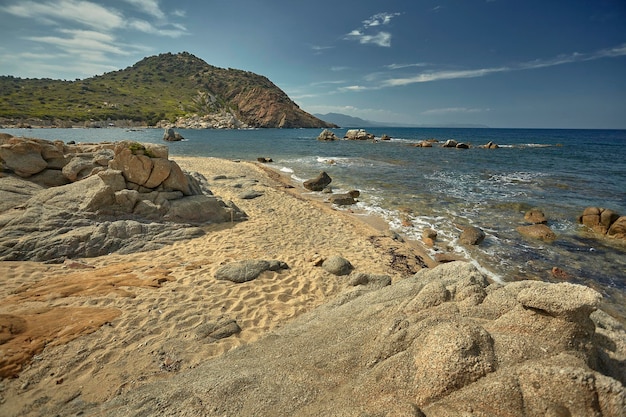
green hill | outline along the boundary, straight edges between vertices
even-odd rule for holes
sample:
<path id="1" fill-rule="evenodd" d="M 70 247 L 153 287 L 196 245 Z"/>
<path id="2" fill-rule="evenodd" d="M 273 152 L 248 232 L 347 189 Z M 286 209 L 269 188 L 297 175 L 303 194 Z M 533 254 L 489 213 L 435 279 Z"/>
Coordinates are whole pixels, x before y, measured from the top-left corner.
<path id="1" fill-rule="evenodd" d="M 184 52 L 177 54 L 163 54 L 146 58 L 128 68 L 81 80 L 69 81 L 46 79 L 24 79 L 7 76 L 0 76 L 0 118 L 4 124 L 30 120 L 40 121 L 44 124 L 76 124 L 88 121 L 108 121 L 127 120 L 148 125 L 156 125 L 162 120 L 173 123 L 182 118 L 206 121 L 205 127 L 218 127 L 225 123 L 232 127 L 329 127 L 333 126 L 303 111 L 281 90 L 266 77 L 246 71 L 214 67 L 188 53 Z"/>

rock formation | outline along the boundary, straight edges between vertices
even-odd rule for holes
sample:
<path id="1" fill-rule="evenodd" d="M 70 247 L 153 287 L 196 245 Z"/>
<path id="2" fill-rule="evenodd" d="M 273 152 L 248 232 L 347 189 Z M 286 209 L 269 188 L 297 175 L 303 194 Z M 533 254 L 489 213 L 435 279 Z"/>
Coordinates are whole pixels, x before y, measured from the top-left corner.
<path id="1" fill-rule="evenodd" d="M 96 409 L 100 415 L 221 415 L 262 416 L 279 415 L 302 416 L 338 415 L 345 416 L 534 416 L 538 415 L 581 416 L 596 415 L 622 417 L 626 408 L 626 364 L 626 333 L 619 323 L 601 311 L 595 311 L 602 295 L 587 287 L 565 283 L 554 284 L 532 281 L 513 282 L 506 285 L 491 283 L 471 265 L 463 262 L 452 262 L 431 270 L 424 269 L 411 278 L 388 285 L 359 285 L 330 302 L 298 318 L 259 341 L 239 348 L 188 371 L 126 391 Z M 66 413 L 91 412 L 70 401 Z M 369 282 L 369 278 L 354 273 L 356 284 Z"/>
<path id="2" fill-rule="evenodd" d="M 613 238 L 626 240 L 626 216 L 621 216 L 612 210 L 598 207 L 587 207 L 578 219 L 578 222 L 588 227 L 598 234 Z"/>
<path id="3" fill-rule="evenodd" d="M 173 128 L 165 128 L 164 131 L 163 140 L 168 141 L 180 141 L 184 139 L 182 135 L 174 130 Z"/>
<path id="4" fill-rule="evenodd" d="M 344 136 L 345 139 L 352 140 L 371 140 L 375 139 L 375 135 L 369 133 L 363 129 L 349 129 Z"/>
<path id="5" fill-rule="evenodd" d="M 332 131 L 328 129 L 324 129 L 317 138 L 317 140 L 324 141 L 332 141 L 339 140 L 340 138 L 336 136 L 336 134 Z"/>
<path id="6" fill-rule="evenodd" d="M 169 160 L 167 146 L 132 142 L 73 145 L 36 139 L 4 137 L 0 139 L 0 155 L 4 176 L 0 178 L 0 187 L 3 197 L 0 207 L 0 260 L 26 260 L 62 262 L 65 258 L 98 256 L 117 251 L 128 253 L 133 251 L 154 249 L 181 239 L 187 239 L 205 233 L 197 225 L 234 221 L 245 218 L 245 214 L 232 203 L 224 201 L 211 194 L 206 181 L 201 175 L 183 172 L 176 162 Z"/>
<path id="7" fill-rule="evenodd" d="M 314 178 L 304 181 L 303 186 L 307 189 L 311 191 L 321 191 L 329 185 L 332 181 L 331 177 L 324 171 Z"/>

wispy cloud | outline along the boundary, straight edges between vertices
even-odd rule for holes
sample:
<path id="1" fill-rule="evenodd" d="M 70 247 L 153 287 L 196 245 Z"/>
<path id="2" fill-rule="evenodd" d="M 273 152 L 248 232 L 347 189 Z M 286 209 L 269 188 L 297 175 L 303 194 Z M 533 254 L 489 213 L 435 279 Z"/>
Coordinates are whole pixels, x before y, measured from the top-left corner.
<path id="1" fill-rule="evenodd" d="M 421 63 L 401 64 L 397 64 L 393 63 L 395 64 L 391 64 L 384 66 L 387 68 L 393 70 L 406 68 L 415 67 L 425 67 L 429 65 L 428 63 Z"/>
<path id="2" fill-rule="evenodd" d="M 54 57 L 49 57 L 47 61 L 41 56 L 38 60 L 31 59 L 31 65 L 36 65 L 40 68 L 59 68 L 56 62 L 61 57 L 67 57 L 65 62 L 71 62 L 71 68 L 81 71 L 98 67 L 105 71 L 110 70 L 112 57 L 127 56 L 139 53 L 144 54 L 152 49 L 138 43 L 128 44 L 123 41 L 130 31 L 158 36 L 176 38 L 188 34 L 186 27 L 181 23 L 168 20 L 166 14 L 161 8 L 158 0 L 122 0 L 129 5 L 124 10 L 108 6 L 108 3 L 85 0 L 65 0 L 23 1 L 13 0 L 13 4 L 0 6 L 0 14 L 7 14 L 20 18 L 30 20 L 40 29 L 44 28 L 49 32 L 44 36 L 25 36 L 21 38 L 35 43 L 34 48 L 42 47 L 47 51 L 55 51 Z M 184 11 L 178 11 L 175 16 L 184 16 Z M 62 72 L 67 73 L 69 64 L 64 67 Z"/>
<path id="3" fill-rule="evenodd" d="M 390 32 L 378 30 L 378 28 L 389 24 L 394 17 L 401 15 L 400 13 L 390 13 L 384 12 L 382 13 L 378 13 L 363 21 L 363 25 L 345 35 L 344 39 L 357 41 L 361 44 L 372 44 L 383 47 L 390 47 L 392 36 Z"/>
<path id="4" fill-rule="evenodd" d="M 380 87 L 390 87 L 445 80 L 483 77 L 491 74 L 544 68 L 568 64 L 578 62 L 591 61 L 604 58 L 610 58 L 626 56 L 626 43 L 615 47 L 601 50 L 591 53 L 574 53 L 567 55 L 561 55 L 551 59 L 545 60 L 535 60 L 515 65 L 485 68 L 462 70 L 454 70 L 432 71 L 422 72 L 411 76 L 399 78 L 390 78 L 382 81 Z"/>

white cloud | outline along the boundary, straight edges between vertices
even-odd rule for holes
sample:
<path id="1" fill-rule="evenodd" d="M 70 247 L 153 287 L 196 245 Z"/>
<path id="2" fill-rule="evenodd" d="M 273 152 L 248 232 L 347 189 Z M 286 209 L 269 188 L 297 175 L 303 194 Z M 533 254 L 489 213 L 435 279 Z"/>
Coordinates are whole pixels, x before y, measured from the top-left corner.
<path id="1" fill-rule="evenodd" d="M 390 47 L 392 35 L 388 32 L 382 31 L 372 31 L 371 28 L 376 28 L 389 24 L 393 18 L 400 15 L 400 13 L 390 13 L 384 12 L 382 13 L 378 13 L 363 21 L 363 26 L 352 31 L 345 35 L 344 40 L 356 40 L 361 44 L 372 44 L 384 47 Z"/>
<path id="2" fill-rule="evenodd" d="M 527 62 L 512 66 L 507 66 L 466 70 L 444 71 L 433 71 L 423 72 L 412 76 L 401 78 L 390 78 L 382 81 L 381 87 L 389 87 L 409 85 L 411 84 L 454 79 L 483 77 L 491 74 L 544 68 L 578 62 L 591 61 L 604 58 L 610 58 L 626 56 L 626 43 L 615 47 L 601 50 L 586 54 L 576 52 L 568 55 L 561 55 L 552 59 L 546 60 L 536 60 Z"/>
<path id="3" fill-rule="evenodd" d="M 55 24 L 60 25 L 60 21 L 68 21 L 73 22 L 96 29 L 105 30 L 109 30 L 124 27 L 124 19 L 122 14 L 114 9 L 108 9 L 97 4 L 88 1 L 70 0 L 57 0 L 43 3 L 39 2 L 27 1 L 7 6 L 1 9 L 8 13 L 19 17 L 35 19 L 47 24 Z"/>
<path id="4" fill-rule="evenodd" d="M 340 86 L 339 91 L 346 92 L 355 92 L 367 90 L 369 89 L 368 87 L 357 85 L 353 85 L 349 86 L 341 87 Z"/>
<path id="5" fill-rule="evenodd" d="M 425 67 L 429 65 L 430 64 L 425 63 L 421 63 L 403 64 L 394 64 L 396 63 L 392 64 L 386 65 L 386 68 L 394 70 L 396 69 L 400 69 L 414 67 Z"/>
<path id="6" fill-rule="evenodd" d="M 165 13 L 161 9 L 159 5 L 159 0 L 124 0 L 128 3 L 136 7 L 141 11 L 158 19 L 165 19 Z"/>

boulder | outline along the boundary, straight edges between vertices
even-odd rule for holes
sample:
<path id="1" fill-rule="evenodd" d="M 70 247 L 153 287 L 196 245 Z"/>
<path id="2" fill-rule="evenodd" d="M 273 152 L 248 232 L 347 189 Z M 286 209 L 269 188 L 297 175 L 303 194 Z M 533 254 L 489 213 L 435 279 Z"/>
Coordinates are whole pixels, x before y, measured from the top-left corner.
<path id="1" fill-rule="evenodd" d="M 464 227 L 459 239 L 462 244 L 469 245 L 479 245 L 483 241 L 486 236 L 484 232 L 480 228 L 473 226 L 467 226 L 469 227 Z"/>
<path id="2" fill-rule="evenodd" d="M 459 143 L 455 140 L 451 139 L 447 140 L 446 140 L 442 146 L 442 147 L 449 148 L 456 148 L 456 147 L 458 144 Z"/>
<path id="3" fill-rule="evenodd" d="M 551 242 L 556 240 L 557 236 L 547 225 L 543 224 L 532 224 L 534 225 L 523 226 L 519 226 L 516 230 L 522 235 L 530 238 L 537 239 L 547 242 Z"/>
<path id="4" fill-rule="evenodd" d="M 432 142 L 428 141 L 421 141 L 417 143 L 412 146 L 417 147 L 431 148 L 432 146 Z"/>
<path id="5" fill-rule="evenodd" d="M 26 178 L 38 173 L 46 169 L 48 164 L 42 156 L 41 144 L 36 141 L 27 139 L 21 140 L 17 138 L 12 138 L 0 146 L 0 160 L 4 161 L 4 166 L 8 169 L 14 172 L 18 176 Z"/>
<path id="6" fill-rule="evenodd" d="M 582 215 L 578 219 L 579 222 L 588 227 L 597 233 L 602 234 L 607 234 L 608 231 L 613 223 L 620 217 L 619 214 L 609 209 L 597 207 L 589 207 L 584 210 Z"/>
<path id="7" fill-rule="evenodd" d="M 341 139 L 332 131 L 328 129 L 324 129 L 317 138 L 317 140 L 322 141 L 333 141 Z"/>
<path id="8" fill-rule="evenodd" d="M 215 273 L 215 278 L 219 280 L 227 280 L 236 283 L 244 283 L 255 279 L 262 273 L 266 271 L 278 271 L 289 268 L 285 262 L 274 260 L 245 260 L 231 263 L 221 266 Z"/>
<path id="9" fill-rule="evenodd" d="M 180 141 L 184 139 L 181 134 L 177 132 L 172 128 L 166 128 L 164 131 L 163 140 L 168 141 Z"/>
<path id="10" fill-rule="evenodd" d="M 359 197 L 360 193 L 358 190 L 353 190 L 349 192 L 342 194 L 336 194 L 329 197 L 329 202 L 333 204 L 340 205 L 349 205 L 356 204 L 357 200 L 355 199 Z"/>
<path id="11" fill-rule="evenodd" d="M 532 224 L 546 224 L 547 222 L 547 218 L 541 209 L 535 208 L 533 208 L 525 213 L 524 218 L 525 221 Z"/>
<path id="12" fill-rule="evenodd" d="M 607 233 L 608 236 L 613 238 L 622 239 L 626 240 L 626 216 L 621 216 L 616 220 L 612 223 Z"/>
<path id="13" fill-rule="evenodd" d="M 273 159 L 268 157 L 258 157 L 257 160 L 258 162 L 263 163 L 269 163 L 273 162 Z"/>
<path id="14" fill-rule="evenodd" d="M 381 140 L 386 141 L 392 140 L 391 139 L 391 137 L 389 135 L 385 134 L 384 133 L 381 137 Z"/>
<path id="15" fill-rule="evenodd" d="M 464 143 L 457 143 L 457 146 L 456 144 L 455 148 L 460 149 L 468 149 L 471 147 L 468 144 Z"/>
<path id="16" fill-rule="evenodd" d="M 375 135 L 369 133 L 363 129 L 351 129 L 346 132 L 344 139 L 353 140 L 371 140 L 375 139 Z"/>
<path id="17" fill-rule="evenodd" d="M 332 274 L 340 276 L 343 275 L 348 275 L 352 271 L 353 267 L 349 261 L 339 256 L 333 256 L 323 261 L 322 268 L 328 272 Z"/>
<path id="18" fill-rule="evenodd" d="M 490 140 L 487 144 L 481 146 L 482 148 L 489 149 L 498 149 L 499 147 L 500 146 Z"/>
<path id="19" fill-rule="evenodd" d="M 332 181 L 331 177 L 324 171 L 314 178 L 304 181 L 303 186 L 307 189 L 313 191 L 321 191 L 331 183 Z"/>

